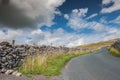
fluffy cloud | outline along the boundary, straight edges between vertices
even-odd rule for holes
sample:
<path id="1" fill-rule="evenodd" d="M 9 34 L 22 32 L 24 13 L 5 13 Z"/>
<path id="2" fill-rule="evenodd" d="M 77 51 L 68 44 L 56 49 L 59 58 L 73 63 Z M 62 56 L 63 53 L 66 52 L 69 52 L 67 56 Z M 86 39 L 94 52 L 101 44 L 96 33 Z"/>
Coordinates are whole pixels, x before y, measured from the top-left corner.
<path id="1" fill-rule="evenodd" d="M 64 29 L 59 28 L 59 29 L 54 30 L 54 32 L 52 33 L 48 31 L 44 31 L 46 32 L 39 30 L 35 30 L 30 34 L 32 37 L 32 39 L 30 40 L 26 40 L 26 43 L 31 44 L 35 43 L 39 45 L 51 45 L 51 42 L 53 46 L 64 46 L 71 47 L 80 45 L 85 44 L 91 43 L 94 42 L 98 42 L 104 40 L 108 40 L 105 36 L 103 39 L 104 34 L 105 35 L 104 33 L 92 34 L 82 34 L 68 33 L 63 30 Z M 93 38 L 94 37 L 96 38 Z"/>
<path id="2" fill-rule="evenodd" d="M 0 41 L 7 41 L 11 42 L 12 40 L 16 40 L 16 43 L 19 44 L 24 44 L 26 43 L 30 45 L 36 44 L 39 45 L 51 45 L 52 42 L 53 46 L 65 46 L 70 47 L 79 45 L 83 44 L 83 40 L 84 41 L 80 36 L 81 35 L 77 35 L 73 33 L 69 33 L 65 32 L 62 28 L 58 28 L 60 29 L 57 29 L 52 32 L 47 31 L 43 31 L 39 29 L 33 30 L 34 31 L 29 31 L 29 33 L 22 30 L 15 30 L 9 29 L 5 31 L 2 30 L 4 29 L 0 30 L 0 37 L 1 35 Z"/>
<path id="3" fill-rule="evenodd" d="M 0 30 L 0 38 L 1 36 L 0 41 L 7 41 L 11 42 L 11 40 L 15 40 L 20 41 L 18 40 L 22 37 L 22 33 L 23 34 L 21 30 L 15 30 L 17 31 L 13 30 L 10 29 L 5 32 L 2 30 Z"/>
<path id="4" fill-rule="evenodd" d="M 68 20 L 69 19 L 69 15 L 68 14 L 64 14 L 64 18 Z"/>
<path id="5" fill-rule="evenodd" d="M 68 23 L 68 27 L 69 25 L 72 29 L 77 30 L 83 28 L 84 28 L 88 25 L 85 25 L 86 23 L 87 22 L 82 19 L 83 16 L 84 18 L 88 10 L 88 8 L 84 8 L 86 9 L 76 9 L 72 10 L 72 13 L 70 15 L 66 14 L 64 14 L 68 16 L 66 17 L 69 17 Z"/>
<path id="6" fill-rule="evenodd" d="M 5 26 L 11 28 L 18 28 L 29 27 L 27 28 L 32 27 L 39 26 L 43 25 L 50 26 L 53 24 L 54 15 L 57 14 L 61 13 L 57 10 L 57 6 L 58 7 L 63 4 L 63 2 L 66 0 L 58 0 L 60 1 L 54 0 L 48 0 L 50 1 L 44 0 L 9 0 L 8 4 L 4 4 L 3 5 L 2 0 L 0 0 L 0 24 L 5 27 Z"/>
<path id="7" fill-rule="evenodd" d="M 72 15 L 70 16 L 75 16 L 82 17 L 86 16 L 87 12 L 88 12 L 88 8 L 83 8 L 81 9 L 76 9 L 72 10 Z"/>
<path id="8" fill-rule="evenodd" d="M 76 16 L 77 17 L 71 17 L 68 22 L 68 27 L 69 25 L 72 29 L 77 30 L 78 30 L 88 27 L 88 26 L 87 22 L 80 18 Z"/>
<path id="9" fill-rule="evenodd" d="M 7 31 L 0 30 L 0 37 L 1 35 L 0 41 L 7 41 L 12 42 L 10 41 L 14 39 L 15 41 L 16 39 L 16 43 L 19 44 L 25 44 L 25 43 L 33 45 L 34 43 L 38 45 L 51 45 L 52 42 L 53 46 L 64 46 L 71 47 L 80 45 L 85 44 L 96 42 L 107 40 L 111 39 L 118 38 L 120 34 L 119 29 L 120 31 L 120 28 L 107 28 L 105 32 L 93 34 L 87 34 L 81 33 L 83 34 L 70 33 L 66 32 L 61 28 L 59 28 L 53 31 L 54 32 L 47 31 L 43 31 L 39 29 L 38 29 L 31 31 L 26 32 L 22 30 L 14 30 L 10 29 L 6 32 Z"/>
<path id="10" fill-rule="evenodd" d="M 85 18 L 88 10 L 88 8 L 84 8 L 86 9 L 76 9 L 72 10 L 72 13 L 70 14 L 65 14 L 66 17 L 65 17 L 68 21 L 67 25 L 71 27 L 73 29 L 77 31 L 79 31 L 79 30 L 87 28 L 87 29 L 91 29 L 98 32 L 105 31 L 107 26 L 106 26 L 101 23 L 99 23 L 95 21 L 89 21 L 88 23 L 87 19 L 89 19 L 98 15 L 99 14 L 93 14 L 89 17 Z"/>
<path id="11" fill-rule="evenodd" d="M 33 33 L 29 34 L 32 36 L 32 40 L 26 40 L 26 43 L 30 44 L 35 43 L 39 45 L 51 45 L 51 43 L 55 46 L 66 46 L 71 47 L 72 46 L 79 45 L 83 44 L 83 42 L 82 38 L 79 38 L 81 37 L 73 33 L 68 33 L 66 32 L 61 28 L 54 30 L 53 33 L 52 33 L 48 31 L 44 31 L 46 32 L 39 30 L 35 30 L 31 32 Z"/>
<path id="12" fill-rule="evenodd" d="M 85 29 L 85 28 L 94 30 L 95 32 L 95 34 L 91 33 L 92 34 L 81 33 L 83 34 L 69 33 L 65 31 L 61 28 L 53 30 L 52 32 L 48 31 L 43 31 L 39 29 L 34 30 L 29 33 L 27 33 L 23 36 L 28 36 L 31 38 L 29 39 L 25 39 L 24 42 L 28 44 L 31 44 L 36 43 L 38 45 L 51 45 L 51 43 L 55 46 L 64 46 L 62 45 L 69 47 L 77 46 L 78 45 L 87 44 L 89 43 L 102 41 L 111 39 L 118 38 L 120 34 L 119 30 L 120 30 L 119 28 L 115 28 L 106 26 L 103 22 L 104 18 L 101 19 L 100 22 L 93 21 L 89 21 L 89 22 L 85 19 L 87 19 L 86 16 L 88 10 L 87 7 L 84 11 L 84 9 L 76 9 L 72 10 L 72 13 L 70 14 L 66 14 L 65 13 L 64 18 L 68 20 L 68 24 L 72 29 L 76 30 Z"/>
<path id="13" fill-rule="evenodd" d="M 113 3 L 113 5 L 107 8 L 107 7 L 103 7 L 103 8 L 101 11 L 101 13 L 110 13 L 115 11 L 120 10 L 120 5 L 119 7 L 120 1 L 120 0 L 103 0 L 102 2 L 103 6 L 105 5 L 105 6 L 111 3 Z"/>
<path id="14" fill-rule="evenodd" d="M 37 23 L 36 25 L 45 25 L 49 26 L 53 24 L 52 19 L 53 21 L 54 15 L 55 14 L 60 14 L 60 12 L 56 10 L 57 7 L 61 5 L 64 1 L 65 0 L 58 0 L 60 1 L 52 0 L 48 1 L 42 0 L 20 0 L 11 0 L 11 2 L 10 4 L 6 6 L 4 5 L 0 5 L 0 19 L 1 23 L 0 27 L 2 27 L 2 25 L 6 25 L 6 27 L 8 26 L 9 28 L 8 28 L 4 28 L 8 30 L 4 30 L 3 28 L 0 29 L 0 41 L 10 41 L 14 39 L 17 43 L 22 44 L 26 43 L 29 44 L 34 44 L 34 43 L 38 45 L 51 45 L 51 43 L 55 46 L 64 46 L 62 45 L 69 47 L 95 42 L 111 39 L 116 38 L 118 38 L 120 34 L 119 29 L 120 31 L 120 28 L 112 28 L 105 25 L 104 24 L 104 19 L 100 19 L 102 20 L 100 22 L 92 21 L 87 21 L 86 15 L 88 12 L 88 8 L 80 9 L 75 9 L 71 11 L 71 14 L 66 14 L 65 13 L 64 18 L 68 20 L 68 21 L 67 25 L 71 27 L 73 29 L 77 31 L 70 33 L 67 32 L 61 28 L 53 30 L 52 32 L 48 30 L 49 31 L 42 31 L 41 29 L 37 28 L 32 30 L 24 29 L 18 29 L 14 30 L 10 28 L 14 28 L 20 28 L 19 26 L 26 28 L 24 27 L 29 24 L 23 21 L 26 20 L 26 17 L 34 23 L 30 23 L 30 25 L 32 24 Z M 81 33 L 83 34 L 76 34 L 75 32 L 82 29 L 86 29 L 85 28 L 94 30 L 95 32 L 95 34 L 91 33 L 92 34 Z M 8 13 L 3 14 L 4 12 L 11 11 L 12 10 L 19 11 L 15 13 L 11 12 L 8 16 Z M 22 18 L 22 19 L 20 24 L 18 27 L 14 27 L 19 24 L 19 20 L 21 19 Z M 115 20 L 119 21 L 119 17 L 115 19 Z M 93 14 L 91 18 L 95 16 L 94 14 Z M 22 13 L 22 16 L 20 15 L 18 15 Z M 24 22 L 26 24 L 21 24 Z M 9 20 L 11 23 L 8 23 Z M 16 21 L 13 24 L 12 22 Z M 11 18 L 15 18 L 15 19 L 11 19 Z M 3 12 L 3 13 L 1 12 L 2 10 Z M 16 17 L 18 18 L 16 19 L 15 17 Z M 28 27 L 33 27 L 31 26 Z M 15 16 L 13 15 L 17 15 Z M 24 18 L 23 16 L 24 14 Z M 5 9 L 7 10 L 4 10 Z M 11 10 L 8 10 L 9 9 Z M 12 13 L 14 14 L 11 14 Z M 10 19 L 7 19 L 8 18 Z M 18 22 L 17 20 L 18 19 Z"/>

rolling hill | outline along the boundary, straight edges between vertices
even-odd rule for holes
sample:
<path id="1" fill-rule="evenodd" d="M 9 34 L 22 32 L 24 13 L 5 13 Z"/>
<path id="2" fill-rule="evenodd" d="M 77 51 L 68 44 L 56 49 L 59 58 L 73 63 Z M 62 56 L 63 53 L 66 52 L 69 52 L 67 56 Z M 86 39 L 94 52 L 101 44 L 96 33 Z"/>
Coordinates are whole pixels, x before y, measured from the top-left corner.
<path id="1" fill-rule="evenodd" d="M 113 43 L 117 41 L 117 39 L 112 39 L 114 40 L 111 40 L 100 42 L 88 44 L 84 45 L 76 46 L 76 48 L 89 48 L 87 49 L 94 48 L 100 48 L 105 46 L 109 46 L 113 44 Z"/>

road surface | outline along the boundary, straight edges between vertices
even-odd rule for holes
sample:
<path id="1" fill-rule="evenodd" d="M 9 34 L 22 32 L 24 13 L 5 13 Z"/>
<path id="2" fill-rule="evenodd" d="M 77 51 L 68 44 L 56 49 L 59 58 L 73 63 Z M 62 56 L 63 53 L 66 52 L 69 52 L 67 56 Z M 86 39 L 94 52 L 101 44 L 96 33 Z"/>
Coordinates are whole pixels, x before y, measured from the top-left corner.
<path id="1" fill-rule="evenodd" d="M 75 58 L 70 61 L 65 67 L 62 72 L 62 75 L 61 75 L 59 80 L 120 80 L 120 58 L 115 57 L 110 55 L 107 49 L 106 48 L 102 48 L 101 50 L 93 54 L 86 55 Z"/>
<path id="2" fill-rule="evenodd" d="M 106 48 L 104 48 L 99 51 L 95 53 L 81 56 L 73 59 L 68 63 L 62 71 L 62 74 L 60 76 L 51 78 L 47 78 L 43 76 L 37 75 L 39 76 L 33 76 L 32 78 L 28 78 L 24 76 L 20 77 L 16 77 L 11 75 L 8 75 L 0 74 L 0 80 L 120 80 L 120 58 L 114 57 L 110 55 Z"/>

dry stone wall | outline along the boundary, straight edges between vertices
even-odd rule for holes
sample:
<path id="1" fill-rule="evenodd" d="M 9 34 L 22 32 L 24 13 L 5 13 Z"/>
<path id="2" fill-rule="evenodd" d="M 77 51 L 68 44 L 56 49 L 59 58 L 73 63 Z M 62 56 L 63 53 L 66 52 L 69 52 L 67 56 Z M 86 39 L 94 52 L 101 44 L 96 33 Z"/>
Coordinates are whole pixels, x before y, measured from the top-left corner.
<path id="1" fill-rule="evenodd" d="M 3 70 L 8 69 L 12 69 L 19 66 L 23 63 L 25 57 L 29 55 L 42 54 L 49 54 L 56 53 L 60 54 L 61 53 L 65 53 L 69 52 L 69 48 L 63 47 L 59 47 L 45 46 L 36 46 L 22 45 L 14 45 L 16 46 L 9 44 L 11 43 L 5 42 L 1 42 L 0 45 L 0 71 Z"/>
<path id="2" fill-rule="evenodd" d="M 112 43 L 112 47 L 120 51 L 120 39 L 118 40 L 113 44 Z"/>
<path id="3" fill-rule="evenodd" d="M 25 49 L 23 48 L 15 47 L 17 46 L 14 47 L 7 42 L 4 42 L 0 43 L 0 69 L 11 69 L 20 65 L 21 65 L 22 62 L 25 56 Z"/>
<path id="4" fill-rule="evenodd" d="M 6 42 L 1 42 L 0 45 L 0 71 L 6 70 L 7 68 L 7 70 L 12 69 L 19 66 L 23 63 L 25 57 L 29 55 L 42 54 L 51 54 L 55 53 L 59 54 L 64 53 L 68 53 L 79 52 L 88 50 L 90 49 L 85 49 L 73 48 L 61 47 L 45 46 L 38 46 L 22 45 L 11 45 L 10 43 Z"/>

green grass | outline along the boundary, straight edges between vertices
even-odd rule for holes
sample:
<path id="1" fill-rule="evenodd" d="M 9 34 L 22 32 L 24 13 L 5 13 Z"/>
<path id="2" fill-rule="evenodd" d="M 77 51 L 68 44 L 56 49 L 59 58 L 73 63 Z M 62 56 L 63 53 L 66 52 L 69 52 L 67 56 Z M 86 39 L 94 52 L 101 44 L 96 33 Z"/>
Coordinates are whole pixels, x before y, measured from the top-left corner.
<path id="1" fill-rule="evenodd" d="M 113 48 L 110 48 L 108 49 L 111 55 L 118 57 L 120 57 L 120 53 L 117 49 Z"/>
<path id="2" fill-rule="evenodd" d="M 64 66 L 69 60 L 73 58 L 84 54 L 88 54 L 88 52 L 82 52 L 80 53 L 70 53 L 72 54 L 68 53 L 64 54 L 59 54 L 45 55 L 37 55 L 33 57 L 34 56 L 30 56 L 26 58 L 22 66 L 16 69 L 18 70 L 18 71 L 26 75 L 26 76 L 37 75 L 52 76 L 58 75 L 61 74 L 61 71 Z"/>

